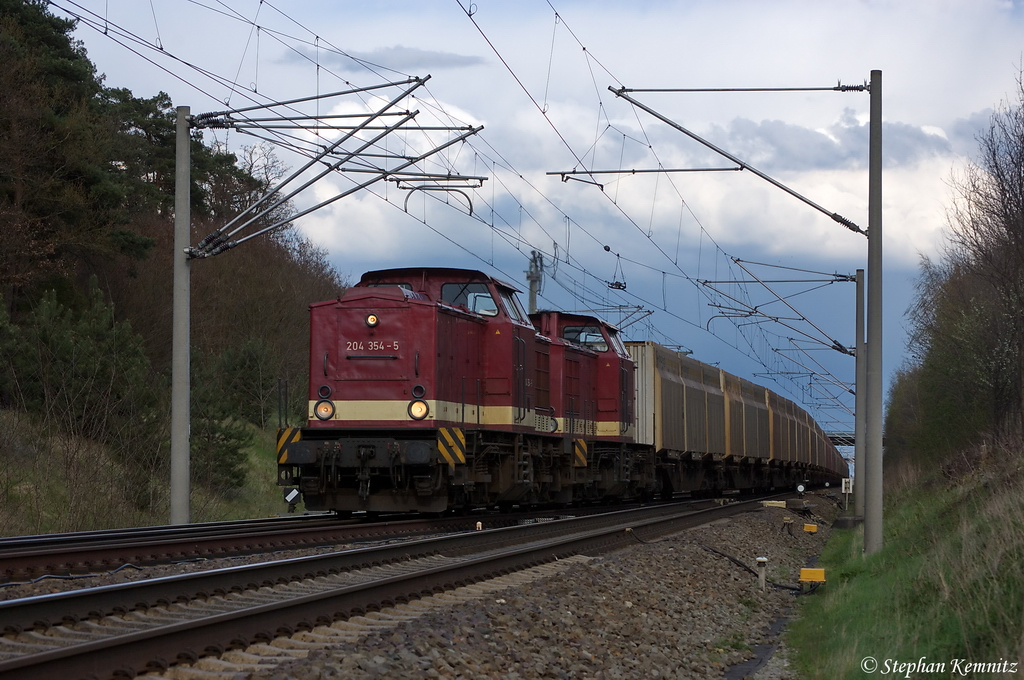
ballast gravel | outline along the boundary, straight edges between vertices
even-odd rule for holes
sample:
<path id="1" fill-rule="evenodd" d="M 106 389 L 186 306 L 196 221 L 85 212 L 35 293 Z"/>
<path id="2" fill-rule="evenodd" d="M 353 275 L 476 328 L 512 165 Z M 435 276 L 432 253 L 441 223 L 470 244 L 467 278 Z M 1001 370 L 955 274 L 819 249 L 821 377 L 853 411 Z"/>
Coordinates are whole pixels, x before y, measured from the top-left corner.
<path id="1" fill-rule="evenodd" d="M 572 566 L 557 574 L 368 633 L 354 642 L 336 644 L 267 671 L 235 676 L 252 680 L 295 680 L 429 678 L 493 679 L 580 678 L 607 680 L 634 678 L 724 678 L 729 667 L 754 657 L 753 646 L 774 642 L 767 634 L 772 623 L 795 606 L 795 592 L 770 586 L 762 593 L 756 577 L 719 552 L 754 568 L 756 557 L 768 557 L 768 580 L 797 588 L 800 569 L 822 551 L 837 509 L 832 497 L 808 496 L 813 517 L 778 508 L 764 508 L 647 543 L 643 543 Z M 791 678 L 790 671 L 777 660 L 752 677 Z M 817 524 L 816 534 L 804 530 L 804 524 Z"/>

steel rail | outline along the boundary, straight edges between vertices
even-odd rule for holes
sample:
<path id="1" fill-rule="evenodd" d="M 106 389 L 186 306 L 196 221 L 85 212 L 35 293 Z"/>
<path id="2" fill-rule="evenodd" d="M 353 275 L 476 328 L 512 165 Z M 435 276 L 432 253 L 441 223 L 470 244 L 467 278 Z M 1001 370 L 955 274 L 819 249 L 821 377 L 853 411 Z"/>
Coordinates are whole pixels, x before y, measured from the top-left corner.
<path id="1" fill-rule="evenodd" d="M 306 548 L 348 541 L 417 534 L 467 530 L 475 526 L 475 518 L 407 519 L 373 523 L 350 523 L 331 517 L 313 517 L 303 521 L 287 520 L 254 523 L 250 521 L 188 525 L 43 536 L 19 537 L 0 541 L 0 583 L 26 581 L 44 575 L 86 574 L 93 570 L 106 571 L 126 564 L 151 565 L 185 560 L 223 557 L 276 550 Z"/>
<path id="2" fill-rule="evenodd" d="M 64 547 L 94 543 L 104 540 L 119 540 L 123 538 L 142 539 L 148 537 L 155 537 L 159 538 L 178 535 L 197 535 L 220 532 L 226 529 L 273 527 L 284 524 L 291 525 L 328 519 L 334 520 L 333 516 L 324 513 L 317 515 L 298 515 L 244 520 L 211 522 L 182 525 L 169 525 L 117 528 L 64 533 L 23 535 L 0 538 L 0 552 L 22 547 L 35 548 L 43 548 L 55 545 Z"/>
<path id="3" fill-rule="evenodd" d="M 63 612 L 60 616 L 74 620 L 77 613 L 94 606 L 93 618 L 111 607 L 123 609 L 126 602 L 173 602 L 238 587 L 242 584 L 274 583 L 420 555 L 443 554 L 448 557 L 469 553 L 475 554 L 453 565 L 425 569 L 360 584 L 259 605 L 19 657 L 0 662 L 0 676 L 7 678 L 69 678 L 68 669 L 74 668 L 74 677 L 107 677 L 115 673 L 133 673 L 208 654 L 312 626 L 309 621 L 342 618 L 399 598 L 414 598 L 574 554 L 597 554 L 631 542 L 701 524 L 721 517 L 749 510 L 753 501 L 704 510 L 681 509 L 678 505 L 605 514 L 594 518 L 576 518 L 414 542 L 290 560 L 285 564 L 259 564 L 108 587 L 0 603 L 0 621 L 29 620 L 28 612 Z M 483 548 L 491 548 L 490 554 L 478 555 Z"/>
<path id="4" fill-rule="evenodd" d="M 216 558 L 278 550 L 307 548 L 353 541 L 471 530 L 479 520 L 491 527 L 511 525 L 523 519 L 551 513 L 534 512 L 478 514 L 440 518 L 412 518 L 399 516 L 375 522 L 361 522 L 339 519 L 333 515 L 296 516 L 182 525 L 103 530 L 62 534 L 23 536 L 0 539 L 0 584 L 26 582 L 44 575 L 59 576 L 87 574 L 93 571 L 105 572 L 128 564 L 149 566 L 187 560 Z M 608 511 L 596 506 L 563 511 L 581 515 Z"/>
<path id="5" fill-rule="evenodd" d="M 250 587 L 324 574 L 340 572 L 433 554 L 455 555 L 489 545 L 509 545 L 532 539 L 539 535 L 559 535 L 576 531 L 587 525 L 599 527 L 620 524 L 629 516 L 643 520 L 692 509 L 685 502 L 651 507 L 555 520 L 541 523 L 497 528 L 484 531 L 466 531 L 448 535 L 345 550 L 323 554 L 201 571 L 178 575 L 11 600 L 0 602 L 0 631 L 26 629 L 57 624 L 63 619 L 105 615 L 144 604 L 190 598 L 198 594 L 229 590 L 241 584 Z"/>

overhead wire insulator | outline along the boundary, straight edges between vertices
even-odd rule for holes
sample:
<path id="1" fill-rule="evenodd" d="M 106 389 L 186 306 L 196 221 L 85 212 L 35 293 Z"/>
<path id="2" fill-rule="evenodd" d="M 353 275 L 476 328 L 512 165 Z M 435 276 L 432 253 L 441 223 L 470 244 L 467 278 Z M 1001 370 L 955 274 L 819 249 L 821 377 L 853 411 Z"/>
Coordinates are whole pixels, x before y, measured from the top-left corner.
<path id="1" fill-rule="evenodd" d="M 228 118 L 214 118 L 203 123 L 201 126 L 207 128 L 222 129 L 235 128 L 236 122 Z"/>
<path id="2" fill-rule="evenodd" d="M 832 213 L 830 216 L 833 220 L 854 232 L 867 235 L 865 234 L 868 233 L 850 220 L 836 213 Z"/>
<path id="3" fill-rule="evenodd" d="M 209 256 L 214 256 L 233 248 L 238 245 L 239 241 L 233 241 L 224 243 L 209 251 Z"/>

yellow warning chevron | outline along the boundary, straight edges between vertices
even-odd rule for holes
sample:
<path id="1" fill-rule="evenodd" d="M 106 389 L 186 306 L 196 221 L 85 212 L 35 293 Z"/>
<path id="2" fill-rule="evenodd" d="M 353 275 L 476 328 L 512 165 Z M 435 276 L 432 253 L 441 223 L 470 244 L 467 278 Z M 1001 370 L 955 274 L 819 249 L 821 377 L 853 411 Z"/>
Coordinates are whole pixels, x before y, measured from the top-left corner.
<path id="1" fill-rule="evenodd" d="M 277 431 L 277 441 L 276 450 L 279 464 L 283 464 L 287 463 L 288 454 L 287 445 L 301 441 L 301 428 L 284 428 Z"/>
<path id="2" fill-rule="evenodd" d="M 464 432 L 459 428 L 439 428 L 437 438 L 438 450 L 448 463 L 451 470 L 454 470 L 456 464 L 464 464 L 466 461 L 466 444 Z"/>
<path id="3" fill-rule="evenodd" d="M 574 467 L 586 467 L 588 464 L 588 447 L 586 441 L 582 439 L 574 439 L 573 444 L 574 462 L 573 460 Z"/>

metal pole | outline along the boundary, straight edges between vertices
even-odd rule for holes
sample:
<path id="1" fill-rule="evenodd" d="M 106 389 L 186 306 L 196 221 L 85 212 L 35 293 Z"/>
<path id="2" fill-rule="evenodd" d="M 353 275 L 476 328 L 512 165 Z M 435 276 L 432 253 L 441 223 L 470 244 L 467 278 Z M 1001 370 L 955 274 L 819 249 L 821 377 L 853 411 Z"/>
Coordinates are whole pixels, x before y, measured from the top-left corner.
<path id="1" fill-rule="evenodd" d="M 173 263 L 172 389 L 171 400 L 171 433 L 170 524 L 186 524 L 190 522 L 190 266 L 186 250 L 190 245 L 190 107 L 180 105 L 177 109 L 176 143 L 175 204 Z"/>
<path id="2" fill-rule="evenodd" d="M 865 484 L 866 480 L 865 469 L 865 431 L 867 390 L 865 381 L 867 364 L 866 345 L 864 337 L 865 311 L 864 305 L 865 271 L 859 268 L 856 273 L 856 311 L 855 407 L 854 494 L 855 503 L 854 516 L 864 518 Z"/>
<path id="3" fill-rule="evenodd" d="M 882 74 L 880 70 L 872 70 L 870 85 L 868 239 L 867 358 L 866 383 L 867 390 L 866 451 L 866 488 L 864 523 L 864 545 L 865 555 L 881 551 L 883 543 L 883 493 L 882 402 L 883 382 L 882 359 L 882 132 Z"/>
<path id="4" fill-rule="evenodd" d="M 537 296 L 542 278 L 543 262 L 542 255 L 536 251 L 532 251 L 530 265 L 526 277 L 529 284 L 528 311 L 531 315 L 537 311 Z"/>

